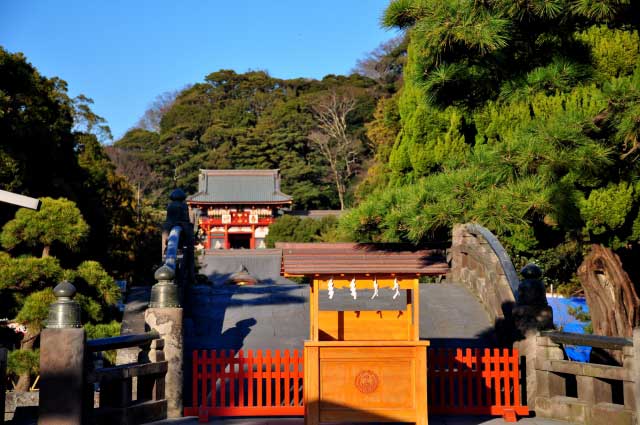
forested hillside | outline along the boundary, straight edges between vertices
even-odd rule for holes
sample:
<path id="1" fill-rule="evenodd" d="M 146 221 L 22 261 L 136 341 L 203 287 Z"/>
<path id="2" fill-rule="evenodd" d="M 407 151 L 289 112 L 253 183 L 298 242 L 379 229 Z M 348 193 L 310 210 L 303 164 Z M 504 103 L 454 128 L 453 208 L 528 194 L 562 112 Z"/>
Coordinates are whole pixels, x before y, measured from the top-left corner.
<path id="1" fill-rule="evenodd" d="M 282 176 L 282 191 L 293 196 L 296 208 L 337 208 L 342 205 L 335 177 L 337 172 L 340 180 L 348 186 L 372 152 L 365 133 L 364 123 L 371 119 L 376 102 L 385 88 L 373 80 L 356 74 L 349 76 L 327 76 L 321 81 L 306 79 L 285 80 L 274 78 L 262 71 L 251 71 L 241 75 L 227 69 L 208 74 L 202 82 L 191 86 L 157 104 L 146 116 L 144 120 L 110 148 L 110 154 L 124 174 L 132 175 L 142 169 L 149 171 L 137 179 L 146 195 L 152 202 L 162 204 L 163 197 L 176 185 L 191 193 L 196 190 L 198 169 L 280 168 Z M 344 152 L 338 152 L 337 164 L 332 164 L 319 146 L 327 140 L 327 135 L 335 125 L 345 127 L 340 130 L 348 146 Z M 341 148 L 332 146 L 333 153 Z"/>
<path id="2" fill-rule="evenodd" d="M 378 138 L 377 163 L 370 171 L 365 184 L 360 186 L 360 204 L 342 222 L 342 229 L 352 238 L 364 241 L 407 241 L 419 244 L 432 238 L 447 239 L 453 223 L 475 221 L 487 227 L 498 235 L 520 264 L 533 260 L 541 264 L 550 283 L 576 282 L 576 271 L 593 244 L 613 249 L 624 258 L 637 257 L 640 234 L 640 148 L 640 40 L 637 32 L 640 9 L 637 2 L 615 1 L 469 1 L 393 0 L 386 10 L 382 21 L 387 27 L 405 30 L 409 41 L 402 88 L 397 95 L 378 104 L 374 121 L 368 125 L 370 137 L 374 131 Z M 625 264 L 628 271 L 637 273 L 637 262 Z"/>

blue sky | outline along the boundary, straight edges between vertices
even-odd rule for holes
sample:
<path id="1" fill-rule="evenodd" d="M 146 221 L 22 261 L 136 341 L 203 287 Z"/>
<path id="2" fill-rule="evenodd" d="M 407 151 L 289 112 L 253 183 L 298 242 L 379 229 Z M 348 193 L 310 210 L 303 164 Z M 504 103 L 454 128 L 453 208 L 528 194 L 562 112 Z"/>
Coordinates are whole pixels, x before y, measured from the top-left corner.
<path id="1" fill-rule="evenodd" d="M 95 100 L 94 111 L 106 118 L 116 139 L 135 123 L 158 94 L 200 81 L 209 73 L 224 68 L 242 72 L 252 69 L 262 69 L 279 78 L 311 77 L 320 78 L 327 74 L 346 74 L 353 68 L 357 60 L 395 34 L 379 27 L 380 17 L 389 0 L 325 0 L 319 1 L 259 0 L 172 0 L 89 1 L 85 0 L 0 0 L 0 45 L 12 52 L 23 52 L 31 63 L 46 77 L 58 76 L 68 82 L 71 97 L 81 93 Z"/>

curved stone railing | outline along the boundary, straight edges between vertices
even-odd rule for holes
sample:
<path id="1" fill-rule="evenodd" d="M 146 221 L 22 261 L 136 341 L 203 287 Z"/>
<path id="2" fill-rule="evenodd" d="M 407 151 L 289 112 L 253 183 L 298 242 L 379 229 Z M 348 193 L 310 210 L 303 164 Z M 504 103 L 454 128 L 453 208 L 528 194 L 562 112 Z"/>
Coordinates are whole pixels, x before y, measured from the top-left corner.
<path id="1" fill-rule="evenodd" d="M 495 236 L 487 229 L 477 224 L 470 223 L 457 225 L 453 227 L 452 244 L 449 253 L 451 268 L 447 280 L 463 284 L 471 290 L 480 300 L 491 318 L 496 324 L 504 320 L 511 313 L 511 309 L 517 301 L 518 287 L 520 282 L 515 269 L 506 251 Z"/>
<path id="2" fill-rule="evenodd" d="M 180 237 L 182 232 L 182 226 L 176 225 L 170 230 L 167 242 L 164 258 L 164 264 L 170 267 L 175 270 L 178 263 L 178 258 Z"/>

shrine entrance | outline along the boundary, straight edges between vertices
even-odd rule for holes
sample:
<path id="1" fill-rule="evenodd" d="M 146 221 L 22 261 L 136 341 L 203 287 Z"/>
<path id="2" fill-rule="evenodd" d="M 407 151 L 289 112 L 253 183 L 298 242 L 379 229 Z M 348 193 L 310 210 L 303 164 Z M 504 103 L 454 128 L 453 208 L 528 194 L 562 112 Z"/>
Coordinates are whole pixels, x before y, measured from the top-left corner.
<path id="1" fill-rule="evenodd" d="M 309 295 L 309 339 L 305 341 L 303 356 L 296 350 L 264 350 L 255 345 L 247 350 L 192 350 L 192 404 L 184 409 L 185 415 L 198 415 L 202 423 L 212 416 L 304 416 L 306 425 L 343 422 L 406 422 L 427 425 L 429 414 L 501 415 L 508 423 L 528 414 L 521 390 L 524 377 L 520 370 L 521 355 L 514 349 L 429 347 L 429 342 L 420 338 L 420 293 L 429 286 L 418 284 L 419 276 L 441 276 L 449 270 L 444 251 L 439 248 L 403 251 L 404 246 L 363 244 L 313 244 L 279 243 L 275 247 L 281 250 L 281 273 L 286 276 L 307 276 L 311 284 Z"/>
<path id="2" fill-rule="evenodd" d="M 228 235 L 229 241 L 229 249 L 249 249 L 253 248 L 252 243 L 252 233 L 231 233 Z"/>

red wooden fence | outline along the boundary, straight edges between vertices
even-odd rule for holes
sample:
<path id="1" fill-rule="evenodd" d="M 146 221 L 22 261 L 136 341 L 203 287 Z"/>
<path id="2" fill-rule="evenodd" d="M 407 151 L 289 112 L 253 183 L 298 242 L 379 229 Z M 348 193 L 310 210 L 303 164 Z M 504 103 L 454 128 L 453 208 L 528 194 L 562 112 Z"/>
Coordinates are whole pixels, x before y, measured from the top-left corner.
<path id="1" fill-rule="evenodd" d="M 506 349 L 443 349 L 433 348 L 428 350 L 428 398 L 429 412 L 436 414 L 459 414 L 502 415 L 507 421 L 515 421 L 517 415 L 529 415 L 528 407 L 522 405 L 521 400 L 518 351 Z"/>
<path id="2" fill-rule="evenodd" d="M 192 393 L 193 407 L 184 408 L 184 416 L 199 416 L 200 420 L 206 422 L 209 416 L 300 416 L 304 414 L 302 391 L 303 383 L 303 359 L 296 349 L 291 356 L 288 350 L 275 350 L 272 357 L 270 350 L 253 352 L 240 350 L 236 355 L 235 351 L 203 351 L 193 351 L 193 372 Z M 521 403 L 518 351 L 505 349 L 452 349 L 430 348 L 428 352 L 428 413 L 439 414 L 501 415 L 508 421 L 516 420 L 516 415 L 529 415 L 528 408 Z"/>
<path id="3" fill-rule="evenodd" d="M 291 356 L 288 349 L 282 353 L 276 349 L 272 356 L 271 350 L 253 352 L 249 349 L 246 354 L 242 349 L 236 355 L 235 351 L 219 351 L 213 350 L 209 352 L 202 350 L 193 352 L 193 372 L 192 393 L 193 407 L 184 408 L 184 416 L 199 416 L 200 422 L 206 422 L 209 416 L 302 416 L 305 412 L 302 404 L 303 358 L 295 349 Z"/>

